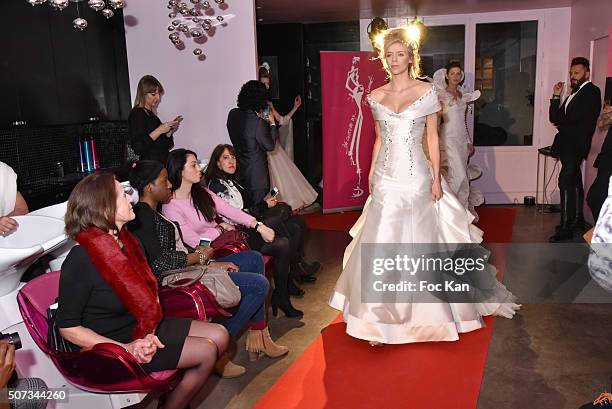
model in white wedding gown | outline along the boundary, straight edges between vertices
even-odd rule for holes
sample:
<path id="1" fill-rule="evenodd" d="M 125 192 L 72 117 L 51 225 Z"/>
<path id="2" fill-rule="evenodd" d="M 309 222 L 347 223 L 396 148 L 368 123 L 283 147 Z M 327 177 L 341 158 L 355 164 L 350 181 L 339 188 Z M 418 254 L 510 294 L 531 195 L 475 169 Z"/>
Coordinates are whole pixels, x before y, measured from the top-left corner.
<path id="1" fill-rule="evenodd" d="M 275 149 L 268 153 L 268 164 L 271 186 L 279 189 L 280 194 L 279 199 L 291 206 L 292 210 L 298 210 L 313 204 L 318 195 L 294 163 L 293 158 L 289 156 L 283 147 L 281 140 L 276 142 Z M 280 120 L 281 130 L 285 127 L 292 127 L 292 119 L 284 117 Z M 292 134 L 283 139 L 289 138 L 294 139 Z M 293 147 L 292 141 L 290 146 Z"/>
<path id="2" fill-rule="evenodd" d="M 476 206 L 484 204 L 484 196 L 480 191 L 470 186 L 470 181 L 479 178 L 483 171 L 476 164 L 468 164 L 469 157 L 468 144 L 472 144 L 466 122 L 466 115 L 468 104 L 472 103 L 480 97 L 480 91 L 467 92 L 464 88 L 460 88 L 461 98 L 457 99 L 446 90 L 446 84 L 444 80 L 446 69 L 439 69 L 434 75 L 434 80 L 442 106 L 442 120 L 440 136 L 441 166 L 441 173 L 448 183 L 451 190 L 464 207 L 468 208 L 477 220 Z"/>
<path id="3" fill-rule="evenodd" d="M 452 341 L 458 339 L 458 334 L 478 329 L 484 326 L 482 316 L 494 314 L 512 317 L 519 306 L 513 303 L 514 297 L 502 284 L 494 279 L 495 303 L 372 303 L 362 303 L 361 243 L 478 243 L 482 241 L 482 231 L 471 224 L 474 217 L 457 199 L 450 191 L 447 183 L 441 178 L 443 197 L 436 204 L 432 200 L 432 168 L 422 149 L 422 142 L 427 115 L 438 112 L 440 108 L 437 92 L 433 87 L 399 114 L 368 97 L 375 122 L 379 123 L 382 142 L 376 162 L 372 181 L 373 189 L 361 216 L 350 232 L 354 238 L 345 251 L 342 273 L 338 280 L 329 303 L 332 307 L 342 311 L 348 334 L 357 338 L 381 343 L 396 344 L 431 341 Z M 490 265 L 493 275 L 496 270 Z"/>

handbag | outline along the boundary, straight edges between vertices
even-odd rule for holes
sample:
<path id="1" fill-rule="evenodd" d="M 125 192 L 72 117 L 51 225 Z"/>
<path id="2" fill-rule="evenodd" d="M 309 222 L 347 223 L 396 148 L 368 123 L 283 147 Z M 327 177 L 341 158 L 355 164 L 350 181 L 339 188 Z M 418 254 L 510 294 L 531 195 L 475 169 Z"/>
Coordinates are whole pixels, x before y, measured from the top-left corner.
<path id="1" fill-rule="evenodd" d="M 211 243 L 212 248 L 216 250 L 228 245 L 239 247 L 240 251 L 249 250 L 250 248 L 247 241 L 247 235 L 244 231 L 237 229 L 233 230 L 224 232 Z"/>
<path id="2" fill-rule="evenodd" d="M 172 288 L 187 287 L 192 285 L 199 281 L 208 288 L 220 306 L 224 308 L 230 308 L 240 304 L 241 296 L 240 290 L 232 280 L 225 269 L 219 267 L 195 265 L 181 269 L 169 270 L 163 273 L 162 278 L 162 285 Z"/>
<path id="3" fill-rule="evenodd" d="M 47 309 L 47 319 L 48 325 L 47 342 L 51 349 L 57 352 L 65 353 L 68 352 L 75 352 L 80 350 L 80 348 L 66 340 L 60 335 L 59 329 L 56 323 L 57 303 Z"/>

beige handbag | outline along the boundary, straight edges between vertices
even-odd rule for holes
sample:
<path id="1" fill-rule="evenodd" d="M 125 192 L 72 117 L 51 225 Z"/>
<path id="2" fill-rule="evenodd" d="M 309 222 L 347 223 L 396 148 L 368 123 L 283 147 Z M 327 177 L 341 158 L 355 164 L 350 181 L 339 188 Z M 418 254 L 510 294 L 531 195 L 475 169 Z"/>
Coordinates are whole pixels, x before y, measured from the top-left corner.
<path id="1" fill-rule="evenodd" d="M 239 289 L 229 276 L 227 270 L 219 267 L 195 265 L 184 268 L 166 271 L 162 275 L 162 285 L 173 288 L 190 286 L 199 281 L 211 292 L 220 306 L 224 308 L 229 308 L 234 307 L 240 303 L 241 298 L 241 294 Z"/>

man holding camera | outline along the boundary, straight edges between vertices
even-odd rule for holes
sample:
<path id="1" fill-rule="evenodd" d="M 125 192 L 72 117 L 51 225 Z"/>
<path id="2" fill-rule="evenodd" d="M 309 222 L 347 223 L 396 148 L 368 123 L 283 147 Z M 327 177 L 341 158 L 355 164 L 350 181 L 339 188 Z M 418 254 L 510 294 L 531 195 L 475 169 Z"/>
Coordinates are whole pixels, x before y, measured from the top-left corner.
<path id="1" fill-rule="evenodd" d="M 558 230 L 549 240 L 553 243 L 573 238 L 573 230 L 584 230 L 586 226 L 583 215 L 584 191 L 580 166 L 589 153 L 593 134 L 601 107 L 601 94 L 599 88 L 589 81 L 590 74 L 589 61 L 583 57 L 577 57 L 572 60 L 570 71 L 571 93 L 561 104 L 561 96 L 564 86 L 563 82 L 555 83 L 549 110 L 549 119 L 558 129 L 552 147 L 552 154 L 561 160 L 561 169 L 558 181 L 561 200 L 561 223 Z"/>
<path id="2" fill-rule="evenodd" d="M 7 386 L 11 378 L 15 368 L 15 346 L 6 342 L 0 341 L 0 409 L 7 409 L 10 407 L 7 400 Z"/>

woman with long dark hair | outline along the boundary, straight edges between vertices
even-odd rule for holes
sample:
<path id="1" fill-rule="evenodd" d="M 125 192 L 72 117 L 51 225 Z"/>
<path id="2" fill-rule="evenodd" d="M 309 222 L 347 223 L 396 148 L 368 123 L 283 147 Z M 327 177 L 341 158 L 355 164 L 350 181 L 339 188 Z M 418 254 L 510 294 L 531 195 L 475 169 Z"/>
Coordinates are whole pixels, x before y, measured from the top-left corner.
<path id="1" fill-rule="evenodd" d="M 255 230 L 267 244 L 276 249 L 274 253 L 275 263 L 281 263 L 288 266 L 289 242 L 287 238 L 282 237 L 275 241 L 275 231 L 259 221 L 254 217 L 230 205 L 201 185 L 201 169 L 195 153 L 185 149 L 176 149 L 171 152 L 168 158 L 167 166 L 169 177 L 173 192 L 171 200 L 163 206 L 162 212 L 166 217 L 179 223 L 183 236 L 183 240 L 189 245 L 193 247 L 197 245 L 200 237 L 206 237 L 213 240 L 220 236 L 225 230 L 234 230 L 235 226 L 225 222 L 217 223 L 215 219 L 219 215 L 226 217 L 235 223 Z M 275 288 L 272 298 L 273 311 L 280 307 L 288 317 L 300 317 L 304 314 L 292 306 L 289 299 L 287 288 L 289 273 L 288 269 L 280 270 L 274 269 Z"/>
<path id="2" fill-rule="evenodd" d="M 250 228 L 260 235 L 264 242 L 274 249 L 272 253 L 275 258 L 274 265 L 278 263 L 286 267 L 281 269 L 274 267 L 274 279 L 275 287 L 272 296 L 273 313 L 278 308 L 282 309 L 289 318 L 301 318 L 304 313 L 292 307 L 287 288 L 289 277 L 289 240 L 285 237 L 280 237 L 276 239 L 274 231 L 251 215 L 233 207 L 201 185 L 202 173 L 195 153 L 185 149 L 174 149 L 168 157 L 168 177 L 172 186 L 173 195 L 171 200 L 164 206 L 162 211 L 165 216 L 179 223 L 183 234 L 183 240 L 191 246 L 195 245 L 199 237 L 217 238 L 224 230 L 234 230 L 235 226 L 225 222 L 217 223 L 215 219 L 217 215 L 225 217 L 240 225 Z"/>
<path id="3" fill-rule="evenodd" d="M 290 242 L 290 265 L 291 277 L 297 281 L 309 283 L 317 280 L 314 275 L 319 269 L 321 265 L 317 262 L 309 263 L 304 260 L 304 238 L 306 226 L 302 216 L 292 216 L 291 207 L 284 203 L 279 203 L 276 197 L 271 196 L 259 203 L 253 203 L 248 208 L 245 201 L 245 191 L 238 179 L 238 171 L 239 165 L 233 145 L 221 144 L 214 148 L 204 174 L 204 182 L 209 189 L 231 205 L 257 217 L 265 221 L 267 225 L 271 226 L 279 236 L 288 238 Z M 265 244 L 254 234 L 250 234 L 250 244 L 252 248 L 262 251 Z M 301 295 L 302 291 L 290 283 L 289 291 L 291 295 Z"/>
<path id="4" fill-rule="evenodd" d="M 112 174 L 96 173 L 85 178 L 76 186 L 69 198 L 66 216 L 66 233 L 80 245 L 74 246 L 63 264 L 60 278 L 57 323 L 63 338 L 81 348 L 90 348 L 99 343 L 114 343 L 123 347 L 149 372 L 184 368 L 185 373 L 181 381 L 168 396 L 164 405 L 165 409 L 184 409 L 203 386 L 217 359 L 227 348 L 229 337 L 226 329 L 221 325 L 181 318 L 163 318 L 158 296 L 157 281 L 151 271 L 137 241 L 124 226 L 135 217 L 130 198 Z"/>
<path id="5" fill-rule="evenodd" d="M 210 263 L 212 249 L 198 246 L 193 253 L 189 252 L 181 239 L 176 225 L 155 210 L 170 198 L 171 185 L 168 179 L 168 173 L 161 163 L 154 161 L 141 161 L 134 164 L 130 177 L 130 185 L 138 190 L 140 201 L 133 207 L 137 218 L 129 224 L 131 230 L 139 239 L 154 273 L 159 277 L 164 271 L 183 268 L 187 266 L 206 262 L 210 265 L 226 269 L 229 276 L 239 288 L 241 293 L 241 302 L 232 317 L 222 322 L 234 340 L 247 323 L 251 324 L 248 337 L 262 338 L 264 347 L 261 351 L 251 352 L 252 357 L 261 352 L 270 357 L 278 357 L 287 354 L 289 348 L 278 345 L 271 341 L 265 320 L 264 307 L 265 299 L 270 286 L 264 275 L 263 257 L 254 250 L 237 254 L 243 255 L 247 262 L 254 257 L 256 266 L 238 266 L 222 259 Z M 219 360 L 216 368 L 221 377 L 231 378 L 245 374 L 245 368 L 232 362 L 227 354 Z M 208 260 L 202 258 L 203 253 Z"/>

